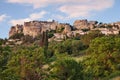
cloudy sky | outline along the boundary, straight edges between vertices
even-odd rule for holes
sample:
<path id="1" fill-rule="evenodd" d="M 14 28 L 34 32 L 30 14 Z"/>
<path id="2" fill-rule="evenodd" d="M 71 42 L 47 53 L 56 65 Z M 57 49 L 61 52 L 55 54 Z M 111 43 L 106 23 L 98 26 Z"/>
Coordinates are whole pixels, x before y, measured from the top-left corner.
<path id="1" fill-rule="evenodd" d="M 53 20 L 53 19 L 60 22 L 70 23 L 72 25 L 74 21 L 74 20 L 79 19 L 98 20 L 96 21 L 103 22 L 107 22 L 105 23 L 120 21 L 120 0 L 0 0 L 0 38 L 3 38 L 8 37 L 8 33 L 10 29 L 11 26 L 14 25 L 19 24 L 23 24 L 24 21 L 39 20 Z"/>

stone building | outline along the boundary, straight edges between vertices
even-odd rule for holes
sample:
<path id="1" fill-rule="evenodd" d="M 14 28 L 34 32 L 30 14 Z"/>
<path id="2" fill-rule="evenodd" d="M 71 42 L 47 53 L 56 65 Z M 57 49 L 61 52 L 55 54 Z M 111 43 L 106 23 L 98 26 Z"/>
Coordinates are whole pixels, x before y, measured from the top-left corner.
<path id="1" fill-rule="evenodd" d="M 95 28 L 95 27 L 97 23 L 97 21 L 88 21 L 85 19 L 83 20 L 76 20 L 73 25 L 75 29 L 79 30 L 84 29 L 91 29 Z"/>
<path id="2" fill-rule="evenodd" d="M 17 33 L 22 33 L 23 31 L 23 25 L 19 25 L 17 24 L 16 26 L 12 26 L 9 32 L 9 37 Z"/>
<path id="3" fill-rule="evenodd" d="M 20 33 L 20 32 L 24 34 L 24 35 L 28 35 L 34 37 L 38 36 L 40 34 L 44 31 L 49 30 L 47 31 L 56 30 L 60 28 L 61 30 L 62 26 L 65 30 L 64 31 L 65 33 L 71 31 L 71 26 L 69 24 L 59 23 L 53 20 L 53 21 L 50 22 L 46 21 L 34 21 L 24 22 L 24 25 L 18 25 L 11 27 L 9 34 L 9 37 L 15 34 L 16 33 Z"/>

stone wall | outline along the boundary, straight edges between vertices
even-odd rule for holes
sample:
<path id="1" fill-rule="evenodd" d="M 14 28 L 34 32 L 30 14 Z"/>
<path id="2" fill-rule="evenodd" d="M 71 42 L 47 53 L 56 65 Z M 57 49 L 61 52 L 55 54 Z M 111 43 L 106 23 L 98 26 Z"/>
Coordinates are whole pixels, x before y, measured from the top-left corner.
<path id="1" fill-rule="evenodd" d="M 79 30 L 82 29 L 89 29 L 88 24 L 88 22 L 85 18 L 85 20 L 77 20 L 75 21 L 73 26 L 77 29 Z"/>
<path id="2" fill-rule="evenodd" d="M 52 30 L 56 30 L 63 27 L 65 28 L 64 32 L 68 32 L 71 31 L 71 26 L 68 24 L 59 23 L 55 21 L 48 22 L 46 21 L 32 21 L 28 22 L 24 22 L 24 25 L 17 25 L 11 28 L 10 32 L 9 33 L 9 37 L 16 33 L 20 33 L 21 31 L 24 35 L 28 35 L 34 37 L 35 37 L 40 34 L 44 31 L 48 30 L 48 31 Z"/>
<path id="3" fill-rule="evenodd" d="M 39 35 L 41 31 L 41 27 L 33 26 L 25 26 L 24 25 L 23 30 L 24 35 L 28 35 L 34 37 L 38 35 L 38 33 Z"/>
<path id="4" fill-rule="evenodd" d="M 10 37 L 16 33 L 17 33 L 16 30 L 15 26 L 12 26 L 9 32 L 9 37 Z"/>
<path id="5" fill-rule="evenodd" d="M 63 38 L 63 35 L 67 35 L 65 36 L 70 37 L 76 36 L 76 34 L 78 34 L 83 35 L 88 33 L 90 29 L 91 30 L 100 30 L 103 34 L 107 35 L 112 34 L 119 34 L 120 32 L 120 22 L 112 23 L 106 24 L 108 23 L 100 23 L 102 22 L 98 23 L 97 21 L 89 21 L 85 19 L 81 20 L 76 20 L 73 25 L 72 27 L 70 24 L 66 23 L 58 23 L 58 22 L 53 20 L 53 21 L 50 22 L 46 21 L 34 21 L 24 22 L 24 25 L 20 25 L 12 26 L 9 32 L 9 37 L 10 37 L 15 34 L 18 33 L 23 33 L 24 35 L 28 35 L 34 37 L 38 36 L 40 34 L 44 31 L 48 30 L 49 31 L 56 30 L 53 32 L 57 32 L 53 34 L 56 34 L 51 38 L 56 38 L 58 41 L 59 36 L 61 38 Z M 86 30 L 87 29 L 89 30 Z"/>
<path id="6" fill-rule="evenodd" d="M 97 21 L 88 21 L 85 19 L 83 20 L 77 20 L 75 21 L 73 27 L 74 25 L 74 28 L 78 30 L 85 29 L 93 29 L 97 23 Z"/>
<path id="7" fill-rule="evenodd" d="M 10 37 L 17 33 L 22 33 L 23 31 L 23 25 L 19 25 L 17 24 L 16 26 L 12 26 L 9 32 L 9 37 Z"/>

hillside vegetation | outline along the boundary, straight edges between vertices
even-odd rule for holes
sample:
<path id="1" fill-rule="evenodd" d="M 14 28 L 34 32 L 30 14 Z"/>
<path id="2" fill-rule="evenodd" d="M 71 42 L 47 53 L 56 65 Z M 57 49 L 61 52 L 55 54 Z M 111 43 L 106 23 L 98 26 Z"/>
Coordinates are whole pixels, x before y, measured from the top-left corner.
<path id="1" fill-rule="evenodd" d="M 120 35 L 104 35 L 102 34 L 98 31 L 94 31 L 82 36 L 72 38 L 68 38 L 60 42 L 57 42 L 53 41 L 48 43 L 47 33 L 44 33 L 40 40 L 36 39 L 40 42 L 36 43 L 33 39 L 33 41 L 26 44 L 27 40 L 27 38 L 23 45 L 15 45 L 12 47 L 8 45 L 3 46 L 7 40 L 0 39 L 0 80 L 115 80 L 119 80 L 120 72 Z"/>

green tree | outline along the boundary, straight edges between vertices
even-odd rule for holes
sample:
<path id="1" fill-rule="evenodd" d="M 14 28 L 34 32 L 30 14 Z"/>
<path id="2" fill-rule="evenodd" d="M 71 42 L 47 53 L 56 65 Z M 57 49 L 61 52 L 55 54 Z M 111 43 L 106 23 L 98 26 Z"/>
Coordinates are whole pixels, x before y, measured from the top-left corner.
<path id="1" fill-rule="evenodd" d="M 56 44 L 52 46 L 54 51 L 56 51 L 56 50 L 61 54 L 68 53 L 66 54 L 73 55 L 79 55 L 81 52 L 82 51 L 86 49 L 86 48 L 80 40 L 76 40 L 68 39 L 64 41 Z"/>
<path id="2" fill-rule="evenodd" d="M 59 60 L 55 62 L 52 66 L 50 73 L 50 76 L 51 80 L 83 80 L 83 71 L 82 73 L 83 68 L 81 64 L 72 59 L 61 59 L 63 60 Z"/>
<path id="3" fill-rule="evenodd" d="M 4 80 L 3 77 L 4 72 L 3 74 L 3 72 L 7 69 L 6 65 L 7 67 L 7 63 L 9 59 L 11 54 L 11 50 L 9 46 L 6 46 L 4 47 L 0 45 L 0 79 Z"/>
<path id="4" fill-rule="evenodd" d="M 13 35 L 9 38 L 12 39 L 20 39 L 25 36 L 24 35 L 23 33 L 22 33 L 17 33 Z"/>
<path id="5" fill-rule="evenodd" d="M 53 37 L 55 32 L 57 31 L 54 30 L 52 30 L 48 32 L 48 38 L 49 38 Z"/>
<path id="6" fill-rule="evenodd" d="M 42 48 L 36 47 L 28 47 L 24 48 L 26 47 L 22 48 L 22 47 L 20 48 L 19 46 L 19 49 L 15 51 L 9 60 L 7 66 L 7 68 L 4 72 L 4 73 L 9 75 L 4 76 L 6 77 L 11 75 L 8 74 L 12 74 L 11 76 L 14 75 L 14 77 L 20 76 L 19 77 L 19 79 L 22 80 L 42 80 L 42 73 L 41 75 L 42 71 L 42 67 L 44 63 L 45 64 L 44 50 Z"/>
<path id="7" fill-rule="evenodd" d="M 89 32 L 89 33 L 82 36 L 81 35 L 81 40 L 86 46 L 90 46 L 89 45 L 94 38 L 95 40 L 95 38 L 103 36 L 103 34 L 98 30 L 93 30 Z"/>
<path id="8" fill-rule="evenodd" d="M 43 47 L 44 49 L 44 55 L 47 59 L 48 55 L 47 53 L 48 49 L 48 31 L 44 32 L 43 30 L 41 41 L 40 39 L 40 47 Z"/>
<path id="9" fill-rule="evenodd" d="M 24 43 L 29 43 L 29 44 L 34 42 L 35 41 L 33 37 L 28 35 L 23 36 L 21 39 L 23 42 Z"/>
<path id="10" fill-rule="evenodd" d="M 86 71 L 88 75 L 86 76 L 90 76 L 91 75 L 94 79 L 98 79 L 104 77 L 108 77 L 109 75 L 113 75 L 111 74 L 117 72 L 115 71 L 120 71 L 120 68 L 116 68 L 120 65 L 120 38 L 116 37 L 118 38 L 109 36 L 107 37 L 103 37 L 94 39 L 91 43 L 88 49 L 88 52 L 87 52 L 89 56 L 84 62 L 86 62 L 83 64 L 87 67 L 85 67 L 85 73 Z"/>

